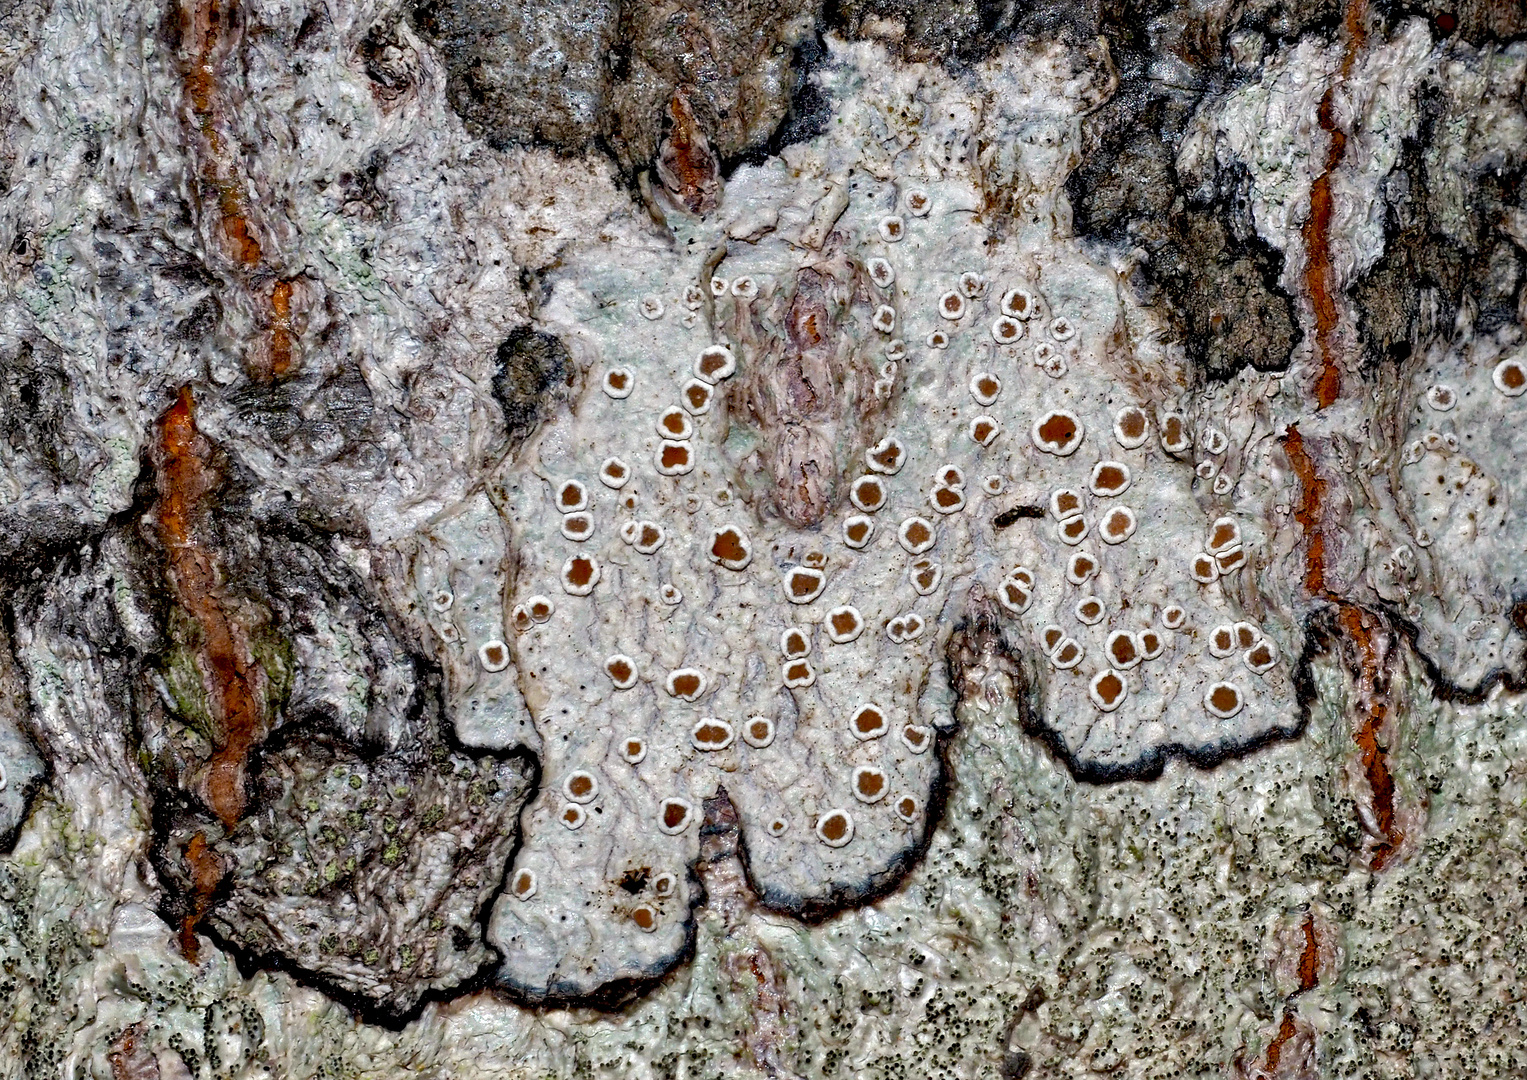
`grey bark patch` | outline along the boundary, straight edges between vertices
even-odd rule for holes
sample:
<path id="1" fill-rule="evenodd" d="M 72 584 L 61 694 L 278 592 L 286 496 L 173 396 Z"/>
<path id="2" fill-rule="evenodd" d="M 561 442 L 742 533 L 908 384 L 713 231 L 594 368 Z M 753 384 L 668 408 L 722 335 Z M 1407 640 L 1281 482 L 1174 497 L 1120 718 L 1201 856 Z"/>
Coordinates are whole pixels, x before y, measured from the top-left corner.
<path id="1" fill-rule="evenodd" d="M 702 129 L 719 155 L 725 160 L 766 145 L 790 113 L 792 97 L 798 83 L 796 48 L 814 37 L 820 4 L 815 0 L 791 0 L 759 5 L 689 3 L 670 6 L 629 2 L 624 6 L 620 47 L 624 62 L 611 101 L 609 142 L 622 166 L 629 167 L 652 159 L 657 146 L 665 107 L 677 88 L 687 93 Z"/>
<path id="2" fill-rule="evenodd" d="M 1059 39 L 1074 44 L 1086 42 L 1098 32 L 1100 5 L 1093 0 L 1050 0 L 1040 3 L 1019 3 L 1012 0 L 952 0 L 946 3 L 926 3 L 921 0 L 836 0 L 825 5 L 824 20 L 833 29 L 851 38 L 872 38 L 880 40 L 912 61 L 942 60 L 958 66 L 983 61 L 1019 37 Z"/>
<path id="3" fill-rule="evenodd" d="M 24 679 L 16 667 L 6 631 L 0 627 L 0 852 L 10 851 L 29 812 L 32 800 L 46 778 L 47 767 L 26 729 L 28 700 Z"/>
<path id="4" fill-rule="evenodd" d="M 373 95 L 384 108 L 405 96 L 420 78 L 419 60 L 414 51 L 398 32 L 396 28 L 379 25 L 371 29 L 360 45 L 358 53 L 368 78 L 371 82 Z"/>
<path id="5" fill-rule="evenodd" d="M 1395 4 L 1390 10 L 1392 20 L 1415 15 L 1429 20 L 1434 36 L 1440 39 L 1456 36 L 1473 45 L 1500 43 L 1527 35 L 1527 7 L 1515 0 L 1420 0 L 1420 2 Z"/>
<path id="6" fill-rule="evenodd" d="M 447 92 L 451 104 L 471 132 L 498 147 L 535 141 L 569 152 L 584 149 L 595 140 L 608 105 L 611 76 L 609 61 L 616 46 L 619 11 L 617 0 L 551 0 L 537 4 L 500 3 L 489 0 L 425 0 L 413 9 L 414 24 L 442 53 L 448 77 Z"/>
<path id="7" fill-rule="evenodd" d="M 872 37 L 880 38 L 897 47 L 910 59 L 968 59 L 989 53 L 995 47 L 999 29 L 1010 29 L 1011 17 L 1004 18 L 999 5 L 982 4 L 977 0 L 954 0 L 948 3 L 928 4 L 912 0 L 842 0 L 828 5 L 827 19 L 834 28 L 853 38 Z"/>
<path id="8" fill-rule="evenodd" d="M 1490 136 L 1475 133 L 1465 116 L 1482 105 L 1458 100 L 1440 80 L 1428 79 L 1417 93 L 1422 115 L 1415 140 L 1407 141 L 1399 166 L 1385 184 L 1385 246 L 1382 256 L 1352 288 L 1369 361 L 1406 359 L 1435 334 L 1449 335 L 1464 303 L 1469 304 L 1475 330 L 1493 333 L 1519 320 L 1527 295 L 1522 285 L 1524 251 L 1505 231 L 1513 213 L 1518 214 L 1520 185 L 1527 158 L 1522 147 L 1498 145 Z M 1524 115 L 1521 103 L 1491 92 L 1489 108 Z"/>
<path id="9" fill-rule="evenodd" d="M 520 755 L 496 757 L 447 746 L 434 716 L 412 746 L 374 757 L 312 726 L 265 749 L 257 786 L 258 809 L 214 849 L 233 867 L 206 927 L 251 968 L 282 968 L 392 1023 L 413 1014 L 426 994 L 448 994 L 475 977 L 492 956 L 483 938 L 480 914 L 499 890 L 518 835 L 516 818 L 533 783 L 533 767 Z M 180 877 L 176 854 L 200 824 L 187 817 L 167 826 L 159 860 L 172 881 Z"/>
<path id="10" fill-rule="evenodd" d="M 11 348 L 0 349 L 0 473 L 10 481 L 9 497 L 0 506 L 0 557 L 34 561 L 44 552 L 73 542 L 84 534 L 90 523 L 81 503 L 92 473 L 106 456 L 101 436 L 87 428 L 75 411 L 75 388 L 58 348 L 43 338 L 34 343 L 25 339 Z"/>
<path id="11" fill-rule="evenodd" d="M 239 387 L 230 397 L 241 424 L 269 440 L 291 458 L 310 463 L 329 461 L 357 451 L 374 413 L 373 395 L 358 367 L 342 368 L 330 375 L 306 374 L 296 379 L 268 383 L 252 382 Z"/>
<path id="12" fill-rule="evenodd" d="M 72 482 L 78 480 L 78 459 L 62 437 L 69 400 L 69 382 L 56 349 L 45 343 L 39 347 L 24 341 L 14 348 L 0 352 L 0 438 L 5 441 L 4 455 L 19 465 L 23 462 L 54 482 Z"/>
<path id="13" fill-rule="evenodd" d="M 193 882 L 183 854 L 193 835 L 204 833 L 225 874 L 198 929 L 234 955 L 243 971 L 284 970 L 382 1024 L 404 1023 L 429 996 L 449 996 L 485 974 L 496 958 L 483 935 L 483 914 L 499 891 L 519 836 L 518 815 L 538 776 L 534 758 L 520 747 L 501 752 L 466 747 L 456 740 L 445 717 L 441 674 L 400 640 L 362 579 L 329 550 L 328 537 L 305 525 L 280 502 L 256 512 L 247 503 L 246 478 L 230 460 L 230 481 L 207 525 L 225 575 L 225 602 L 262 613 L 248 638 L 273 704 L 272 732 L 251 757 L 248 810 L 226 834 L 200 803 L 187 796 L 216 740 L 193 654 L 196 630 L 177 609 L 154 602 L 159 571 L 151 541 L 121 536 L 118 581 L 154 625 L 132 648 L 134 730 L 155 802 L 155 868 L 168 887 L 162 913 L 173 926 L 192 913 Z M 98 589 L 91 606 L 76 616 L 93 642 L 109 636 L 90 622 L 110 614 Z"/>

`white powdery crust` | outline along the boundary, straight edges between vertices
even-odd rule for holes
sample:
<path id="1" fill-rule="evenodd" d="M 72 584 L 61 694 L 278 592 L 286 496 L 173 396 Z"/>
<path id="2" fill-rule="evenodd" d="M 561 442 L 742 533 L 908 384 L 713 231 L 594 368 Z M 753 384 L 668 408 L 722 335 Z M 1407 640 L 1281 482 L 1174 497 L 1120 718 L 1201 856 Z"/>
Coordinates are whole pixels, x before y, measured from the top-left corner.
<path id="1" fill-rule="evenodd" d="M 1527 571 L 1522 558 L 1522 537 L 1527 534 L 1527 477 L 1519 465 L 1527 451 L 1523 399 L 1513 392 L 1527 385 L 1527 350 L 1510 338 L 1482 336 L 1429 356 L 1402 387 L 1396 404 L 1398 493 L 1402 522 L 1389 524 L 1383 543 L 1369 545 L 1370 582 L 1379 599 L 1416 626 L 1418 649 L 1436 664 L 1444 678 L 1466 693 L 1481 689 L 1498 673 L 1521 671 L 1524 655 L 1522 599 L 1527 593 Z"/>
<path id="2" fill-rule="evenodd" d="M 773 164 L 736 173 L 725 196 L 732 213 L 774 203 L 778 228 L 707 265 L 725 223 L 675 223 L 680 243 L 578 244 L 550 280 L 542 324 L 573 342 L 585 365 L 575 400 L 526 449 L 536 473 L 503 473 L 519 560 L 511 606 L 538 592 L 557 597 L 557 614 L 514 638 L 520 684 L 542 740 L 543 794 L 529 806 L 516 867 L 535 871 L 535 898 L 497 903 L 490 936 L 504 952 L 503 981 L 532 996 L 575 997 L 618 978 L 657 974 L 685 947 L 692 883 L 655 905 L 655 931 L 632 920 L 638 901 L 616 884 L 627 870 L 680 871 L 696 858 L 702 801 L 723 787 L 739 816 L 753 884 L 766 904 L 809 913 L 875 894 L 920 848 L 940 781 L 930 730 L 954 723 L 944 649 L 974 590 L 1001 600 L 1005 583 L 1017 580 L 1002 630 L 1036 683 L 1038 720 L 1078 776 L 1148 775 L 1169 752 L 1213 760 L 1299 727 L 1291 664 L 1303 647 L 1303 630 L 1288 602 L 1263 595 L 1277 471 L 1266 458 L 1236 466 L 1233 495 L 1195 479 L 1193 456 L 1162 449 L 1166 417 L 1182 413 L 1180 439 L 1220 443 L 1211 426 L 1249 445 L 1270 429 L 1233 400 L 1226 415 L 1199 416 L 1171 358 L 1132 348 L 1130 326 L 1145 317 L 1121 302 L 1114 279 L 1046 225 L 994 249 L 965 211 L 983 198 L 964 169 L 924 170 L 915 148 L 931 133 L 913 128 L 913 148 L 882 183 L 865 179 L 844 207 L 830 182 L 860 151 L 844 137 L 792 149 L 801 179 Z M 818 461 L 831 506 L 818 523 L 793 527 L 780 509 L 766 396 L 797 360 L 816 396 L 831 378 L 844 417 Z M 656 420 L 675 404 L 705 350 L 724 344 L 737 363 L 688 437 L 687 472 L 665 471 Z M 824 350 L 804 356 L 788 325 L 793 299 L 825 276 L 848 285 Z M 1051 514 L 996 529 L 992 519 L 1015 504 L 1047 506 L 1057 488 L 1076 490 L 1087 535 L 1069 544 Z M 555 493 L 570 478 L 589 487 L 594 537 L 572 544 L 558 530 Z M 1241 648 L 1221 657 L 1207 649 L 1213 627 L 1250 624 L 1274 661 L 1252 671 Z M 997 345 L 989 329 L 1013 288 L 1025 289 L 1035 309 L 1012 345 Z M 571 829 L 561 779 L 581 769 L 599 777 L 600 795 Z M 574 553 L 598 561 L 600 582 L 589 596 L 568 596 L 558 575 Z M 927 216 L 906 215 L 893 242 L 879 224 L 914 181 L 931 203 Z M 753 282 L 745 297 L 723 290 L 690 318 L 683 294 L 715 277 Z M 754 715 L 773 719 L 775 735 L 763 749 L 706 726 L 709 718 L 738 728 Z M 614 493 L 592 483 L 611 454 L 632 465 L 632 481 Z M 605 370 L 618 364 L 635 372 L 632 395 L 614 400 L 599 389 Z M 632 689 L 618 689 L 601 665 L 614 653 L 630 658 L 640 674 Z M 662 549 L 644 556 L 627 538 L 646 520 L 666 531 Z M 1053 623 L 1081 653 L 1051 662 L 1041 637 Z M 704 683 L 693 701 L 669 691 L 671 672 L 696 670 Z M 1148 437 L 1116 436 L 1124 408 L 1142 410 Z M 681 829 L 663 828 L 665 798 L 693 808 Z M 910 354 L 887 361 L 887 307 Z M 998 375 L 1000 391 L 974 400 L 969 384 L 982 371 Z M 931 590 L 914 586 L 912 566 L 930 559 L 940 570 Z M 810 644 L 805 656 L 786 657 L 780 641 L 795 626 Z M 1123 479 L 1088 489 L 1100 462 L 1125 466 Z M 867 543 L 845 538 L 850 517 L 875 523 Z M 1083 623 L 1075 608 L 1084 595 L 1101 601 L 1103 616 Z M 1197 554 L 1218 561 L 1207 585 L 1190 576 Z M 899 466 L 875 459 L 890 437 L 905 449 Z M 987 288 L 966 298 L 961 274 L 976 267 Z M 749 551 L 741 570 L 725 564 L 740 535 Z M 964 299 L 960 319 L 939 308 L 949 292 Z M 1036 338 L 1065 363 L 1036 364 Z M 659 296 L 666 314 L 652 320 L 639 301 Z M 1234 545 L 1213 532 L 1224 518 L 1236 522 Z M 1171 604 L 1187 613 L 1175 630 L 1161 620 Z M 829 626 L 852 606 L 863 626 Z M 922 347 L 933 330 L 949 334 L 947 348 Z M 1248 378 L 1236 394 L 1260 396 L 1262 382 Z M 882 490 L 849 492 L 865 476 Z M 832 232 L 817 228 L 829 200 Z"/>

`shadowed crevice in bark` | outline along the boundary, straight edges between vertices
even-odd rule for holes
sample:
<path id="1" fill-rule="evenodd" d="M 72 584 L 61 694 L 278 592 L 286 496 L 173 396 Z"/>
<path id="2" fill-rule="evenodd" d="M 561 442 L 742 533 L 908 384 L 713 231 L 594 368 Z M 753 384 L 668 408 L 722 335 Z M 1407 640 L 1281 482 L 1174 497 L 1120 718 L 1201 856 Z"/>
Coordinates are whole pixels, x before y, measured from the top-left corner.
<path id="1" fill-rule="evenodd" d="M 496 350 L 496 368 L 492 383 L 493 394 L 503 412 L 508 446 L 514 448 L 548 415 L 564 401 L 576 371 L 576 366 L 563 342 L 553 335 L 534 330 L 529 325 L 514 328 Z"/>
<path id="2" fill-rule="evenodd" d="M 977 693 L 986 693 L 986 681 L 994 674 L 1003 680 L 1014 703 L 1024 731 L 1043 745 L 1078 782 L 1097 785 L 1131 781 L 1148 781 L 1160 778 L 1169 760 L 1178 759 L 1200 769 L 1210 770 L 1229 760 L 1244 757 L 1274 743 L 1302 737 L 1317 695 L 1311 672 L 1311 661 L 1326 648 L 1320 635 L 1325 615 L 1319 614 L 1306 623 L 1305 646 L 1292 671 L 1298 705 L 1286 723 L 1244 740 L 1227 740 L 1203 746 L 1188 746 L 1170 741 L 1155 746 L 1132 761 L 1107 766 L 1077 757 L 1066 745 L 1062 730 L 1043 714 L 1039 703 L 1040 657 L 1036 649 L 1016 637 L 1017 625 L 995 613 L 990 604 L 978 603 L 957 629 L 948 653 L 953 687 L 962 701 Z"/>
<path id="3" fill-rule="evenodd" d="M 1178 174 L 1175 164 L 1184 134 L 1201 105 L 1255 76 L 1262 57 L 1279 37 L 1315 29 L 1332 17 L 1318 4 L 1302 10 L 1297 20 L 1239 5 L 1207 15 L 1152 0 L 1107 4 L 1098 19 L 1120 77 L 1117 93 L 1084 122 L 1082 160 L 1067 182 L 1076 234 L 1133 254 L 1139 260 L 1127 279 L 1147 303 L 1155 303 L 1173 320 L 1189 359 L 1208 377 L 1225 380 L 1247 365 L 1263 371 L 1283 371 L 1301 337 L 1291 296 L 1279 284 L 1284 257 L 1257 234 L 1251 208 L 1251 179 L 1242 166 L 1219 168 L 1208 184 L 1191 184 Z"/>

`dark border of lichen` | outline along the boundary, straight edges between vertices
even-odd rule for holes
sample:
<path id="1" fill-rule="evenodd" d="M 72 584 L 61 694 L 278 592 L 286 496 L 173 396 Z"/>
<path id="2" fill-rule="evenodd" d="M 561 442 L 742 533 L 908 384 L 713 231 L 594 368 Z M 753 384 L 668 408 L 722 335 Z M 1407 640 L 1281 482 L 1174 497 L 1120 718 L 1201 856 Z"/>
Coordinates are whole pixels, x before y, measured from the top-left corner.
<path id="1" fill-rule="evenodd" d="M 709 899 L 696 870 L 697 861 L 686 864 L 686 877 L 689 887 L 689 902 L 686 913 L 684 941 L 671 957 L 655 963 L 640 974 L 623 976 L 610 980 L 589 991 L 581 991 L 569 982 L 554 982 L 542 990 L 490 976 L 483 989 L 493 990 L 516 1004 L 531 1008 L 589 1008 L 609 1012 L 618 1011 L 654 990 L 695 956 L 698 938 L 698 921 L 694 916 L 694 911 Z M 498 967 L 502 967 L 503 953 L 486 933 L 492 905 L 488 906 L 483 923 L 485 941 L 500 956 Z M 523 844 L 524 832 L 523 827 L 509 859 L 510 867 Z"/>
<path id="2" fill-rule="evenodd" d="M 953 784 L 952 742 L 959 729 L 956 725 L 945 729 L 934 726 L 934 751 L 937 765 L 925 802 L 922 831 L 910 844 L 902 848 L 884 868 L 871 874 L 860 883 L 835 883 L 825 895 L 797 897 L 760 885 L 753 871 L 746 830 L 739 829 L 738 852 L 746 881 L 761 907 L 774 912 L 791 916 L 808 925 L 818 925 L 847 911 L 873 903 L 896 891 L 922 860 L 930 846 L 937 827 L 942 821 Z"/>
<path id="3" fill-rule="evenodd" d="M 1504 664 L 1487 671 L 1474 686 L 1465 686 L 1448 678 L 1437 663 L 1419 646 L 1420 628 L 1382 601 L 1376 614 L 1406 638 L 1430 683 L 1433 697 L 1436 701 L 1464 705 L 1482 704 L 1497 687 L 1511 693 L 1527 693 L 1527 661 L 1522 672 L 1516 672 Z M 1527 638 L 1527 593 L 1512 595 L 1511 615 L 1514 629 Z"/>
<path id="4" fill-rule="evenodd" d="M 540 990 L 506 981 L 502 976 L 504 954 L 489 933 L 493 910 L 507 889 L 508 878 L 526 838 L 521 825 L 497 885 L 481 903 L 476 919 L 490 955 L 475 972 L 453 985 L 426 988 L 408 1009 L 391 1009 L 281 955 L 238 946 L 208 925 L 198 930 L 229 957 L 246 980 L 260 971 L 283 973 L 296 984 L 318 991 L 365 1023 L 396 1032 L 420 1017 L 430 1005 L 447 1004 L 479 993 L 530 1009 L 581 1008 L 617 1013 L 656 990 L 692 959 L 697 952 L 698 920 L 694 913 L 710 899 L 692 861 L 686 869 L 689 897 L 684 940 L 678 950 L 641 973 L 613 979 L 585 992 L 564 981 Z M 1080 761 L 1066 751 L 1058 731 L 1044 723 L 1035 702 L 1035 686 L 1024 664 L 1028 651 L 1014 647 L 995 619 L 986 626 L 1017 681 L 1014 698 L 1023 732 L 1041 743 L 1078 782 L 1093 785 L 1158 779 L 1172 758 L 1206 771 L 1279 742 L 1296 740 L 1306 731 L 1317 696 L 1312 670 L 1314 659 L 1330 654 L 1339 635 L 1334 604 L 1313 611 L 1304 621 L 1305 641 L 1292 672 L 1297 710 L 1290 723 L 1272 728 L 1251 738 L 1194 748 L 1176 742 L 1156 747 L 1125 765 L 1100 766 Z M 945 815 L 955 779 L 952 751 L 960 726 L 934 727 L 935 774 L 927 797 L 921 834 L 884 868 L 857 884 L 835 884 L 825 896 L 797 898 L 761 886 L 752 869 L 746 829 L 738 828 L 737 850 L 746 882 L 762 908 L 815 926 L 895 893 L 924 858 Z M 1527 689 L 1527 676 L 1499 667 L 1472 689 L 1451 682 L 1418 646 L 1418 627 L 1387 609 L 1376 614 L 1407 639 L 1427 675 L 1437 700 L 1478 704 L 1498 685 L 1516 693 Z M 524 744 L 499 750 L 462 743 L 443 711 L 438 721 L 443 742 L 456 752 L 525 761 L 531 781 L 519 813 L 522 818 L 542 790 L 540 755 Z M 155 855 L 162 858 L 174 815 L 191 808 L 184 793 L 155 799 L 152 828 Z M 979 615 L 969 614 L 956 624 L 955 634 L 982 629 Z M 53 776 L 52 762 L 43 754 L 45 769 L 31 783 L 32 795 Z M 940 675 L 955 684 L 952 661 L 946 652 Z M 213 907 L 226 898 L 227 882 L 220 887 Z M 1518 600 L 1527 623 L 1527 599 Z M 432 661 L 416 656 L 415 661 L 433 668 Z M 13 844 L 19 825 L 6 840 Z"/>
<path id="5" fill-rule="evenodd" d="M 1244 740 L 1224 740 L 1198 747 L 1172 742 L 1153 747 L 1132 761 L 1119 764 L 1103 765 L 1079 759 L 1067 749 L 1060 731 L 1044 721 L 1035 701 L 1035 690 L 1021 663 L 1015 663 L 1023 683 L 1015 696 L 1023 731 L 1044 745 L 1080 784 L 1103 785 L 1129 781 L 1152 781 L 1159 778 L 1170 760 L 1177 759 L 1206 772 L 1230 760 L 1244 757 L 1273 744 L 1298 739 L 1306 730 L 1317 694 L 1312 672 L 1313 659 L 1328 652 L 1334 631 L 1334 609 L 1320 609 L 1305 619 L 1305 641 L 1291 675 L 1295 690 L 1296 711 L 1289 724 L 1276 725 Z M 1015 653 L 1008 658 L 1018 661 Z"/>

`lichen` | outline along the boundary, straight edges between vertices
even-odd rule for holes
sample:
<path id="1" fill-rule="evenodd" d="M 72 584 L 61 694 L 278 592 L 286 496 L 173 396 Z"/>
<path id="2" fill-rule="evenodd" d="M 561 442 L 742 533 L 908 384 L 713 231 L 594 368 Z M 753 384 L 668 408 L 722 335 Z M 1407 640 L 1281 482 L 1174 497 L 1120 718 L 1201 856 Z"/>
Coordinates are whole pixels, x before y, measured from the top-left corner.
<path id="1" fill-rule="evenodd" d="M 1527 681 L 1516 468 L 1522 376 L 1522 44 L 1481 42 L 1483 16 L 1345 5 L 1203 12 L 850 4 L 820 11 L 829 36 L 811 40 L 811 5 L 722 12 L 602 5 L 479 13 L 525 33 L 465 41 L 464 3 L 398 12 L 343 2 L 318 11 L 190 0 L 167 8 L 101 2 L 0 16 L 8 177 L 0 202 L 0 583 L 5 584 L 0 703 L 4 995 L 16 1005 L 0 1040 L 31 1075 L 139 1070 L 338 1076 L 390 1070 L 567 1075 L 862 1075 L 1519 1072 L 1520 690 Z M 493 118 L 582 153 L 568 158 L 517 145 Z M 613 1015 L 563 1014 L 555 1004 L 626 1005 Z M 527 82 L 528 64 L 583 66 Z"/>

